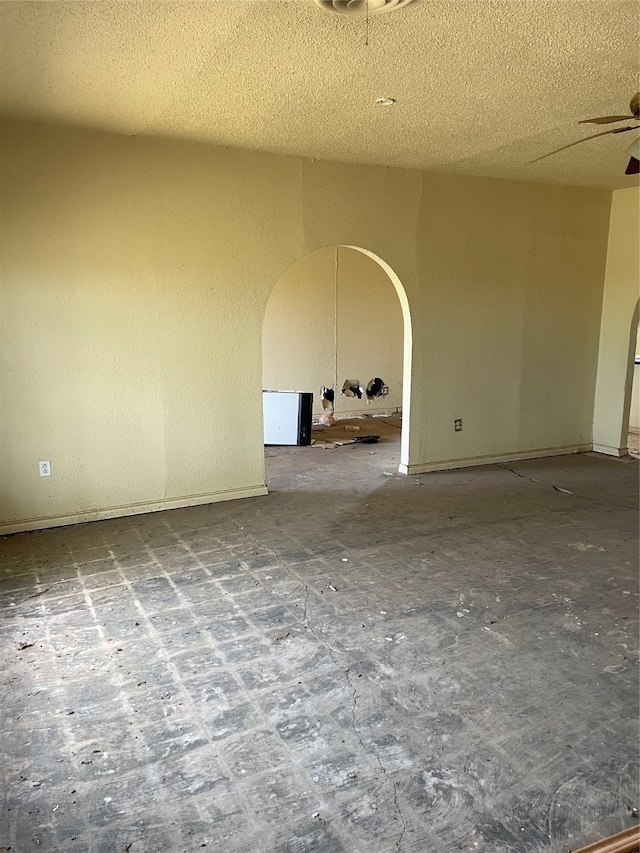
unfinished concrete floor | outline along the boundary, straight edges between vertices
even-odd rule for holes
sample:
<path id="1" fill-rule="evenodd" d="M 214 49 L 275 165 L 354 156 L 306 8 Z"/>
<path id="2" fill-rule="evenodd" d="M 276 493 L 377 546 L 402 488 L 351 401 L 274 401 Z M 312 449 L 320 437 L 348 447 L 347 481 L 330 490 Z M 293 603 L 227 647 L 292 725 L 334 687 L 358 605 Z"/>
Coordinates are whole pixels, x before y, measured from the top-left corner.
<path id="1" fill-rule="evenodd" d="M 132 853 L 169 851 L 373 853 L 529 853 L 570 850 L 632 824 L 638 803 L 637 552 L 637 462 L 582 455 L 473 469 L 413 477 L 384 475 L 397 467 L 399 428 L 371 421 L 368 430 L 382 433 L 380 445 L 267 450 L 271 496 L 21 535 L 1 539 L 2 755 L 3 791 L 0 850 Z"/>

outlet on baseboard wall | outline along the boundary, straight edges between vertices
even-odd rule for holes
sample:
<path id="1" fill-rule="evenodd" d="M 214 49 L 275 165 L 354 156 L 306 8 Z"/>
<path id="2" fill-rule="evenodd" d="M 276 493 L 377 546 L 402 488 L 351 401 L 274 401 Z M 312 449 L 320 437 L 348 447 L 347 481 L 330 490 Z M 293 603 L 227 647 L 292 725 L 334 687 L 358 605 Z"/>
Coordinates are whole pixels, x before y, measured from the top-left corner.
<path id="1" fill-rule="evenodd" d="M 454 419 L 454 431 L 458 432 L 463 430 L 463 423 L 461 418 L 457 419 Z"/>

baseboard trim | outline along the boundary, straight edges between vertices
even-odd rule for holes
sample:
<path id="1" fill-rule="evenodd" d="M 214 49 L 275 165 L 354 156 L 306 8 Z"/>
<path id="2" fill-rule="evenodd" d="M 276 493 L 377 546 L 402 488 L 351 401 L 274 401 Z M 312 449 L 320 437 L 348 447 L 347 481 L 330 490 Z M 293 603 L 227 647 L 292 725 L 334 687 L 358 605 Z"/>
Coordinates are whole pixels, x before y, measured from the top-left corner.
<path id="1" fill-rule="evenodd" d="M 633 853 L 640 847 L 640 826 L 635 826 L 600 841 L 579 849 L 574 853 Z"/>
<path id="2" fill-rule="evenodd" d="M 238 499 L 267 495 L 268 491 L 265 484 L 245 488 L 224 490 L 208 493 L 191 495 L 154 501 L 149 501 L 47 517 L 36 517 L 0 523 L 0 535 L 27 532 L 87 522 L 96 521 L 200 505 Z"/>
<path id="3" fill-rule="evenodd" d="M 417 474 L 508 462 L 520 461 L 530 459 L 572 454 L 590 451 L 593 448 L 591 444 L 570 445 L 536 449 L 527 451 L 459 458 L 426 463 L 420 463 L 407 465 L 401 464 L 399 469 L 401 474 Z"/>
<path id="4" fill-rule="evenodd" d="M 611 456 L 620 457 L 628 455 L 628 447 L 619 447 L 621 448 L 597 443 L 594 443 L 592 447 L 593 451 L 596 452 Z"/>
<path id="5" fill-rule="evenodd" d="M 354 419 L 368 418 L 373 419 L 385 417 L 395 418 L 402 417 L 402 408 L 389 408 L 378 411 L 364 408 L 347 412 L 343 411 L 333 412 L 334 417 L 336 421 Z M 313 415 L 313 420 L 315 424 L 321 415 L 327 413 L 323 411 Z"/>

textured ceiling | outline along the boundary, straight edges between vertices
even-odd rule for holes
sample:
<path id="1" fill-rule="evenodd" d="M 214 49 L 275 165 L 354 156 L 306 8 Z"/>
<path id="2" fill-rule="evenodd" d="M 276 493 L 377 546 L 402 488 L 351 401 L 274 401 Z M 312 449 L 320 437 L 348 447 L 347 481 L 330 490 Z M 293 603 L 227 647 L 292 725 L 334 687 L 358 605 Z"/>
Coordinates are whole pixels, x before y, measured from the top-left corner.
<path id="1" fill-rule="evenodd" d="M 633 132 L 597 139 L 530 166 L 527 161 L 601 128 L 577 124 L 578 119 L 627 110 L 630 96 L 639 89 L 639 3 L 622 0 L 532 0 L 446 0 L 416 0 L 401 10 L 372 18 L 367 21 L 325 12 L 311 0 L 212 0 L 175 3 L 158 0 L 41 2 L 1 0 L 0 29 L 3 45 L 0 113 L 3 117 L 91 127 L 127 134 L 163 135 L 209 141 L 216 144 L 345 161 L 425 168 L 536 181 L 616 188 L 633 185 L 637 178 L 623 176 Z M 393 107 L 376 107 L 374 101 L 384 95 L 398 100 Z"/>

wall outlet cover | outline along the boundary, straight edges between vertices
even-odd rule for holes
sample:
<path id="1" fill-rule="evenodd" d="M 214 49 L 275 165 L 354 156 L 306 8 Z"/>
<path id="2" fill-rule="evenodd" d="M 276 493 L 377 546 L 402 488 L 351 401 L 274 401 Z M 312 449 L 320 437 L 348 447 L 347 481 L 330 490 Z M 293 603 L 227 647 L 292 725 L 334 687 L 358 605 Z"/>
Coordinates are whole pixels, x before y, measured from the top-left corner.
<path id="1" fill-rule="evenodd" d="M 40 477 L 47 477 L 51 476 L 51 466 L 50 461 L 40 461 L 39 464 Z"/>

